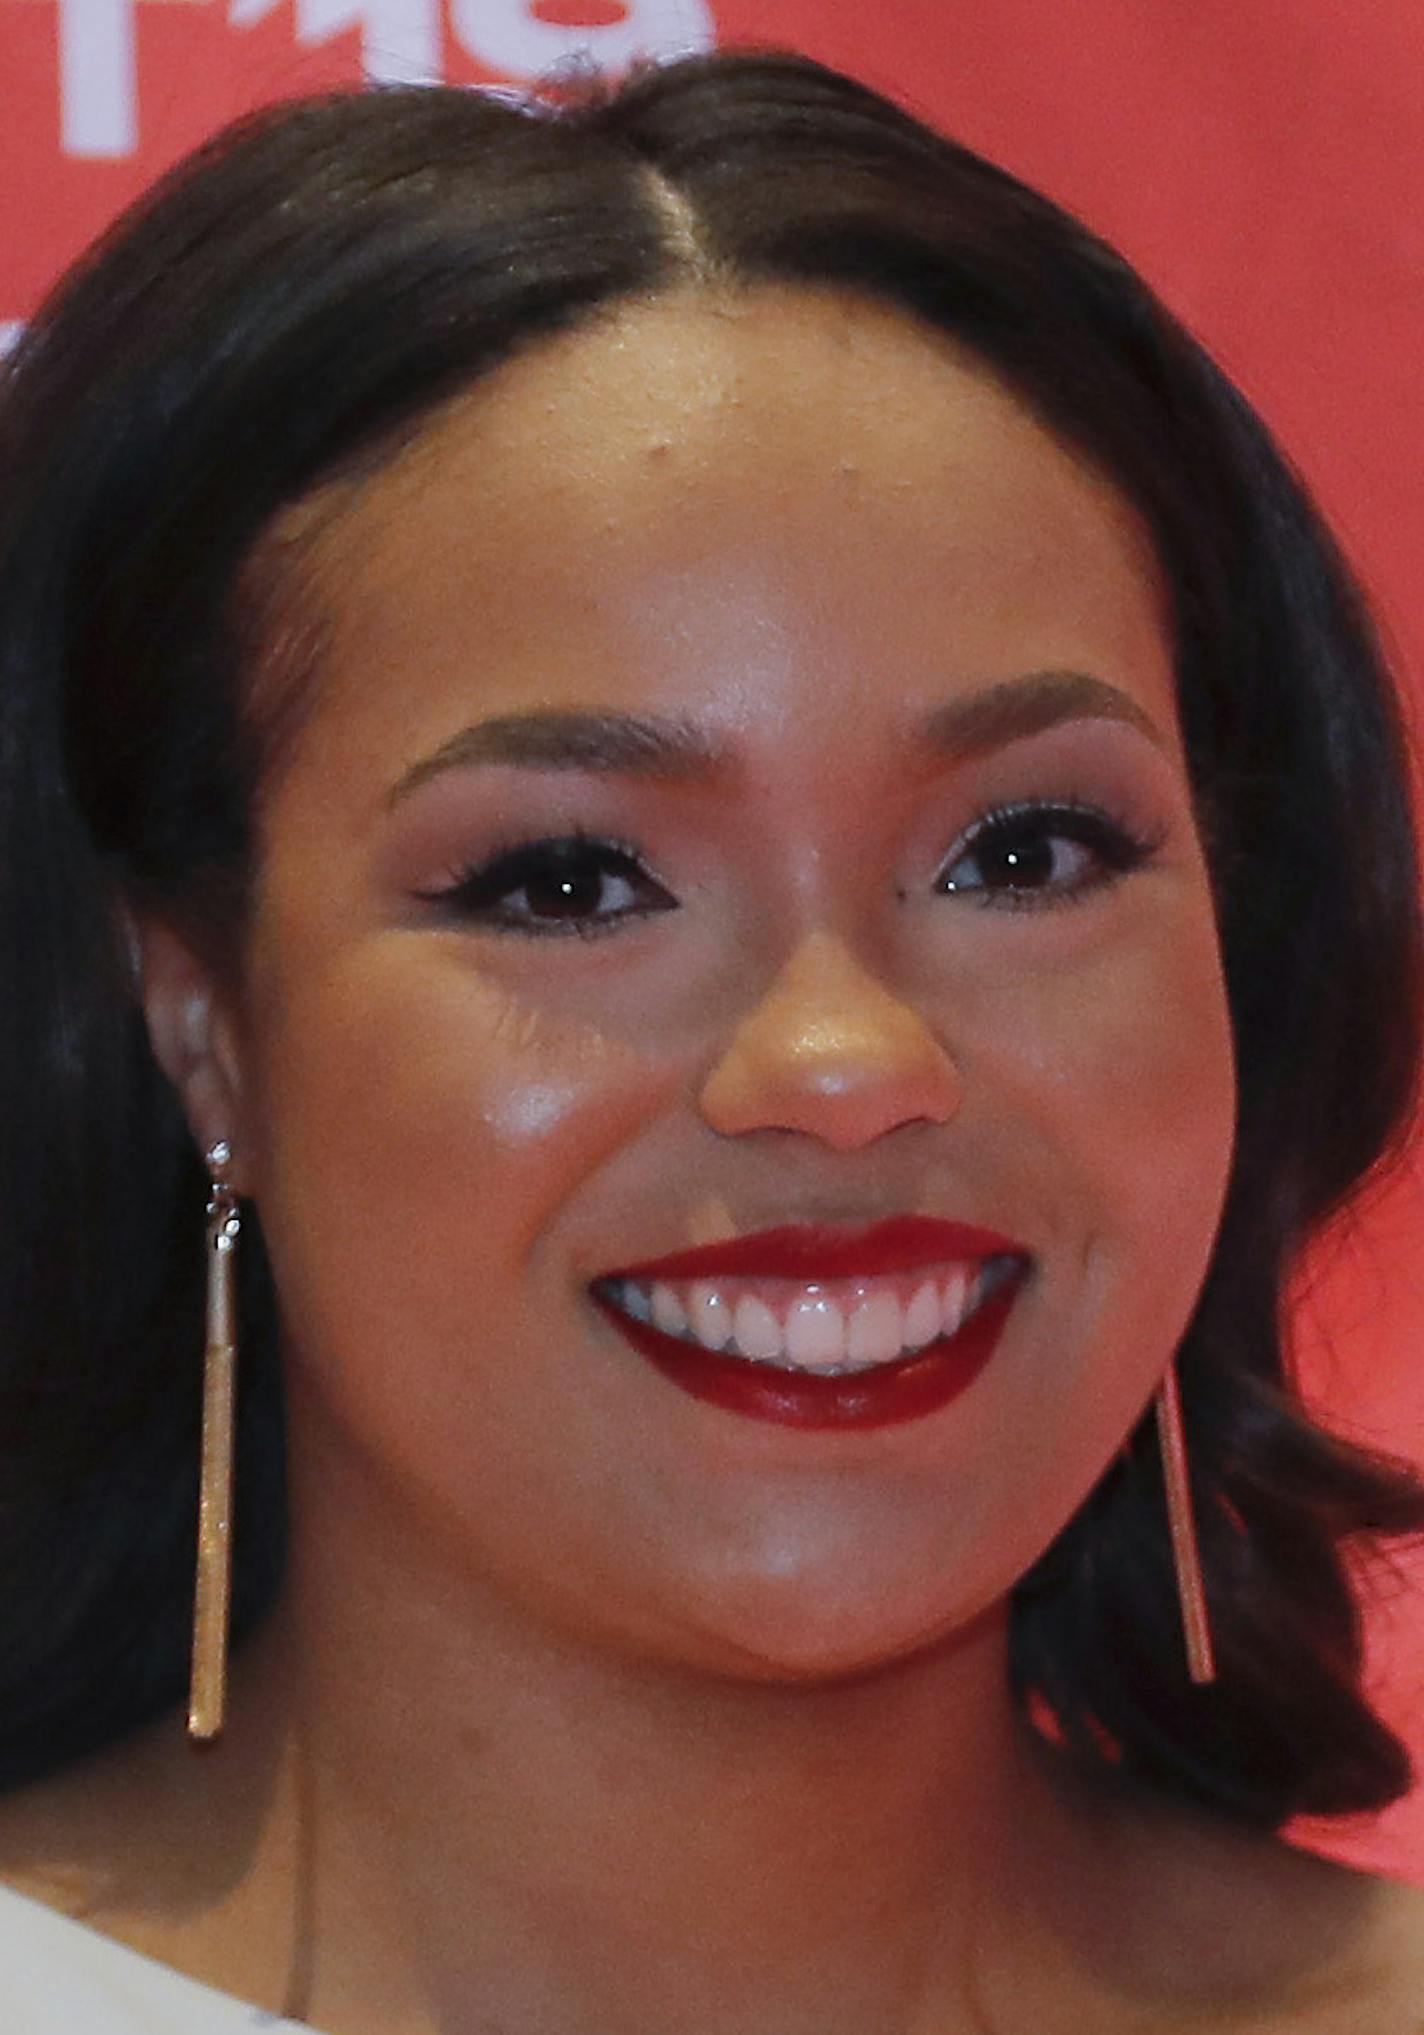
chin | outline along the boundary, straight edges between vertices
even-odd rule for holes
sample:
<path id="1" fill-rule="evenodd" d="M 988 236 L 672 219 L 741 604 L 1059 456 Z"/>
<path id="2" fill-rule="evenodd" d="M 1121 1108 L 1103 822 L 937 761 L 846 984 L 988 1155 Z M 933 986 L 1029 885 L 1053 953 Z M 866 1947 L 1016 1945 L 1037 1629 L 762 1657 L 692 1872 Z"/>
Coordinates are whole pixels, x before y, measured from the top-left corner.
<path id="1" fill-rule="evenodd" d="M 730 1679 L 789 1687 L 828 1686 L 890 1672 L 912 1661 L 972 1643 L 1007 1618 L 1007 1601 L 958 1613 L 946 1610 L 941 1593 L 932 1605 L 918 1595 L 899 1600 L 890 1592 L 846 1591 L 843 1584 L 816 1591 L 803 1577 L 780 1585 L 774 1580 L 706 1610 L 701 1633 L 708 1652 Z"/>

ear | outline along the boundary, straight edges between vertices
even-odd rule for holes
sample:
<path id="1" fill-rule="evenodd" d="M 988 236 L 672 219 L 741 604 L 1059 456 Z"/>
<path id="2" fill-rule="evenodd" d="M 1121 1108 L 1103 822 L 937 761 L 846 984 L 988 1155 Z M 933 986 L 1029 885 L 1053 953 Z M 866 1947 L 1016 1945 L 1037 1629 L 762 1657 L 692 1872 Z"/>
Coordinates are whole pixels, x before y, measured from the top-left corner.
<path id="1" fill-rule="evenodd" d="M 230 998 L 184 938 L 164 921 L 128 915 L 140 994 L 154 1055 L 178 1093 L 194 1138 L 202 1152 L 219 1139 L 227 1140 L 234 1154 L 227 1174 L 240 1193 L 252 1189 L 250 1121 L 240 1030 Z"/>

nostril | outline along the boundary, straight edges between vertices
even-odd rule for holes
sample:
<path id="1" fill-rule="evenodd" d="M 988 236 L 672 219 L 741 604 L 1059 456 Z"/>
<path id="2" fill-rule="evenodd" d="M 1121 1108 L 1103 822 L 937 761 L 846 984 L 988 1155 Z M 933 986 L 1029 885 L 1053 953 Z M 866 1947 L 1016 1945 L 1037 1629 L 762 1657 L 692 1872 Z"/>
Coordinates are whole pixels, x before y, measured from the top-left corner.
<path id="1" fill-rule="evenodd" d="M 725 1136 L 761 1128 L 803 1131 L 840 1150 L 859 1149 L 889 1130 L 911 1122 L 947 1123 L 958 1111 L 962 1097 L 959 1073 L 945 1046 L 916 1003 L 901 994 L 840 937 L 818 926 L 796 943 L 744 1013 L 702 1087 L 698 1103 L 707 1124 Z"/>
<path id="2" fill-rule="evenodd" d="M 898 1072 L 849 1072 L 821 1067 L 799 1070 L 786 1079 L 749 1078 L 742 1070 L 720 1065 L 700 1095 L 701 1116 L 727 1139 L 759 1128 L 803 1132 L 838 1150 L 856 1150 L 909 1123 L 948 1123 L 958 1112 L 958 1082 L 951 1069 L 946 1080 L 932 1069 L 917 1075 Z"/>
<path id="3" fill-rule="evenodd" d="M 827 1027 L 808 1028 L 773 1050 L 771 1041 L 740 1037 L 711 1071 L 699 1095 L 700 1112 L 714 1131 L 731 1136 L 758 1129 L 796 1130 L 810 1135 L 837 1149 L 857 1149 L 891 1130 L 913 1122 L 948 1123 L 957 1114 L 962 1098 L 962 1082 L 952 1059 L 927 1032 L 898 1041 L 845 1035 Z"/>

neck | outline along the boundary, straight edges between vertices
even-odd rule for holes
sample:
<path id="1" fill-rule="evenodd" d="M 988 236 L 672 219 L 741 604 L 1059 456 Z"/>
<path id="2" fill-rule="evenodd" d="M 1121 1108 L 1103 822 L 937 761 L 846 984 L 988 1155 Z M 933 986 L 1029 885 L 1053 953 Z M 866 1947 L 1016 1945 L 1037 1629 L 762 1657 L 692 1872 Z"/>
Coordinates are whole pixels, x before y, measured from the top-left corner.
<path id="1" fill-rule="evenodd" d="M 888 1668 L 811 1685 L 695 1673 L 531 1622 L 470 1579 L 434 1569 L 428 1538 L 364 1511 L 361 1527 L 298 1532 L 284 1607 L 245 1673 L 282 1715 L 288 1774 L 272 1811 L 285 1833 L 271 1849 L 293 1874 L 296 1932 L 286 2010 L 355 2035 L 458 2027 L 560 2028 L 564 2035 L 774 2026 L 785 2035 L 898 2035 L 959 2025 L 950 2007 L 989 1909 L 1017 1901 L 1007 1834 L 1049 1813 L 1044 1771 L 1008 1701 L 1002 1610 Z"/>

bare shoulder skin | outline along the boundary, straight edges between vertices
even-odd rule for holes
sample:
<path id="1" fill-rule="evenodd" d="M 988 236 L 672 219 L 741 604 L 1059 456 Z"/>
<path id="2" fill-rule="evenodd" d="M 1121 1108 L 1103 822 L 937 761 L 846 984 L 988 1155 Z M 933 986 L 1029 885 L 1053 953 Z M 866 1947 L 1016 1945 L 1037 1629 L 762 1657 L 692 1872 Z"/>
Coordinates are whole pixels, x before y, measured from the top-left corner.
<path id="1" fill-rule="evenodd" d="M 0 1882 L 194 1978 L 279 2014 L 301 2013 L 292 1991 L 296 1960 L 292 1899 L 299 1872 L 280 1835 L 293 1825 L 280 1810 L 293 1784 L 277 1721 L 261 1704 L 250 1657 L 240 1665 L 236 1683 L 246 1698 L 220 1751 L 188 1744 L 180 1718 L 169 1717 L 115 1748 L 0 1800 Z"/>
<path id="2" fill-rule="evenodd" d="M 1085 1815 L 1102 1868 L 1043 1883 L 1044 1907 L 1064 1957 L 1043 1995 L 1041 2029 L 1067 2035 L 1083 2006 L 1065 2006 L 1081 1973 L 1120 2003 L 1121 2017 L 1102 2024 L 1141 2035 L 1218 2030 L 1221 2035 L 1267 2035 L 1284 2028 L 1306 2035 L 1419 2035 L 1424 2028 L 1424 1888 L 1386 1879 L 1171 1805 L 1099 1802 L 1069 1783 Z"/>

